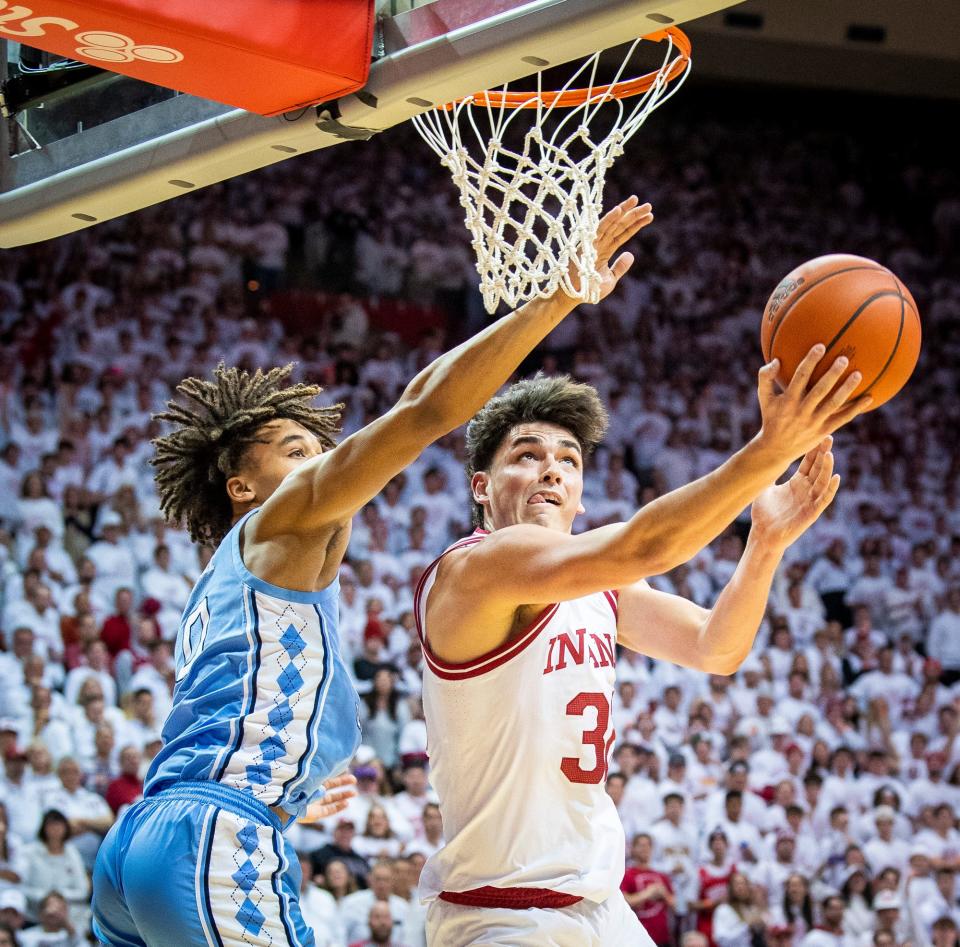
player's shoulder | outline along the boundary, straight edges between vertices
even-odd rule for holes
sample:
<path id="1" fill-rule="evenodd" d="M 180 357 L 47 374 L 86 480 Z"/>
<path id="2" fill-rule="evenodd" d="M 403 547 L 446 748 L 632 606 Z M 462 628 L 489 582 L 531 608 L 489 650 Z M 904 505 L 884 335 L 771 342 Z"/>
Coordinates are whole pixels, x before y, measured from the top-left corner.
<path id="1" fill-rule="evenodd" d="M 479 529 L 447 548 L 435 562 L 438 581 L 446 581 L 455 576 L 458 585 L 485 587 L 498 581 L 498 576 L 503 568 L 516 568 L 519 556 L 532 554 L 536 549 L 556 539 L 554 531 L 530 524 L 517 524 L 490 531 Z"/>
<path id="2" fill-rule="evenodd" d="M 464 556 L 486 539 L 489 534 L 485 531 L 478 529 L 473 533 L 457 540 L 449 545 L 427 566 L 422 581 L 426 579 L 429 574 L 435 571 L 438 577 L 451 571 L 453 567 L 462 562 Z"/>
<path id="3" fill-rule="evenodd" d="M 502 554 L 511 554 L 523 549 L 530 549 L 555 544 L 559 537 L 568 537 L 568 534 L 529 523 L 522 523 L 505 526 L 494 530 L 479 529 L 469 536 L 449 547 L 448 552 L 471 555 L 475 558 L 495 556 Z"/>

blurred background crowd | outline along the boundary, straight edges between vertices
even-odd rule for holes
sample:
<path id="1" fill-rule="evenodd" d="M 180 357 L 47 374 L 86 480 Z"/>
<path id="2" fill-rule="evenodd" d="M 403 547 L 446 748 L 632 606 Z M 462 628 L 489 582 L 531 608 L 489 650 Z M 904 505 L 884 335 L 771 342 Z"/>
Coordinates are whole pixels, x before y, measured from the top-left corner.
<path id="1" fill-rule="evenodd" d="M 759 317 L 771 288 L 798 262 L 834 250 L 874 257 L 895 270 L 917 299 L 925 335 L 921 365 L 905 392 L 836 436 L 835 452 L 843 483 L 833 507 L 787 554 L 754 650 L 737 675 L 714 677 L 621 652 L 608 788 L 626 827 L 629 866 L 622 888 L 656 943 L 699 947 L 953 945 L 957 939 L 960 781 L 960 403 L 960 181 L 923 137 L 875 143 L 867 121 L 810 124 L 802 109 L 772 112 L 768 102 L 714 119 L 712 104 L 693 95 L 668 123 L 655 120 L 610 174 L 607 203 L 633 192 L 653 203 L 658 222 L 636 240 L 634 270 L 601 307 L 580 307 L 529 359 L 523 370 L 564 371 L 597 387 L 611 411 L 611 431 L 589 470 L 580 530 L 622 520 L 651 499 L 711 470 L 756 432 Z M 399 129 L 371 141 L 316 153 L 49 244 L 2 252 L 0 265 L 0 946 L 83 944 L 89 924 L 89 874 L 100 840 L 124 807 L 137 799 L 172 699 L 173 649 L 182 606 L 211 553 L 160 519 L 149 460 L 159 427 L 151 418 L 185 375 L 205 375 L 220 361 L 252 368 L 295 361 L 295 378 L 322 383 L 327 403 L 343 402 L 345 434 L 387 409 L 420 367 L 486 322 L 455 188 L 409 129 Z M 364 741 L 354 765 L 360 792 L 342 817 L 292 830 L 303 868 L 303 910 L 321 945 L 425 943 L 416 883 L 424 860 L 444 842 L 442 821 L 430 780 L 412 592 L 424 566 L 471 528 L 461 430 L 431 447 L 357 516 L 342 577 L 341 644 L 361 691 Z M 734 570 L 750 522 L 746 513 L 698 558 L 651 583 L 709 607 Z"/>

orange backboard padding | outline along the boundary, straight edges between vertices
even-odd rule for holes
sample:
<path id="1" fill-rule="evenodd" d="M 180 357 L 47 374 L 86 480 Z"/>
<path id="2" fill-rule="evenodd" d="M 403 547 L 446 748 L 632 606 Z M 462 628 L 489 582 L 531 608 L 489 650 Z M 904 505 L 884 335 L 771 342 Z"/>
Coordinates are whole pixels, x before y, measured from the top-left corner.
<path id="1" fill-rule="evenodd" d="M 375 0 L 230 0 L 224 3 L 199 0 L 27 0 L 23 3 L 0 0 L 0 36 L 141 80 L 264 115 L 273 115 L 354 92 L 365 84 L 370 64 Z"/>

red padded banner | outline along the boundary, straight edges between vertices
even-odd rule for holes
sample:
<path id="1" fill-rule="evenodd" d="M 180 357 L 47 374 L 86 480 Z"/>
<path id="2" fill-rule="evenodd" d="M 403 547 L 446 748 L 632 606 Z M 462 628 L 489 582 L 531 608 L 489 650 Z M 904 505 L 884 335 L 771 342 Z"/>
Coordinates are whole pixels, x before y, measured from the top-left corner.
<path id="1" fill-rule="evenodd" d="M 23 3 L 0 0 L 0 36 L 155 84 L 269 116 L 354 92 L 366 82 L 370 63 L 375 0 L 231 0 L 222 3 L 203 0 L 27 0 Z"/>

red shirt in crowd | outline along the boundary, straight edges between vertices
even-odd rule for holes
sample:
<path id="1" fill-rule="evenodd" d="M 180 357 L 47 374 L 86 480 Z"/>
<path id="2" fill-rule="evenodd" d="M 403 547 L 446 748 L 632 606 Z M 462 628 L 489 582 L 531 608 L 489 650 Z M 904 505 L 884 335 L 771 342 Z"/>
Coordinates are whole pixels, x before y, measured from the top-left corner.
<path id="1" fill-rule="evenodd" d="M 112 615 L 105 620 L 100 636 L 112 657 L 116 657 L 119 652 L 130 649 L 131 639 L 131 627 L 127 618 L 122 615 Z"/>
<path id="2" fill-rule="evenodd" d="M 134 803 L 142 797 L 143 791 L 143 782 L 138 778 L 122 774 L 109 783 L 104 797 L 114 813 L 117 814 L 122 806 Z"/>
<path id="3" fill-rule="evenodd" d="M 715 874 L 716 869 L 711 866 L 700 867 L 698 873 L 699 885 L 698 900 L 709 900 L 714 902 L 714 906 L 697 912 L 697 918 L 696 929 L 708 938 L 710 947 L 715 947 L 715 943 L 712 937 L 712 921 L 716 903 L 725 898 L 729 879 L 736 870 L 736 865 L 731 865 L 721 873 Z"/>
<path id="4" fill-rule="evenodd" d="M 670 911 L 667 903 L 662 897 L 636 905 L 632 908 L 656 946 L 669 945 L 673 940 L 670 929 Z M 672 885 L 668 876 L 650 868 L 631 867 L 627 869 L 621 884 L 621 891 L 626 894 L 635 894 L 656 883 L 661 883 L 669 893 L 673 893 Z"/>

